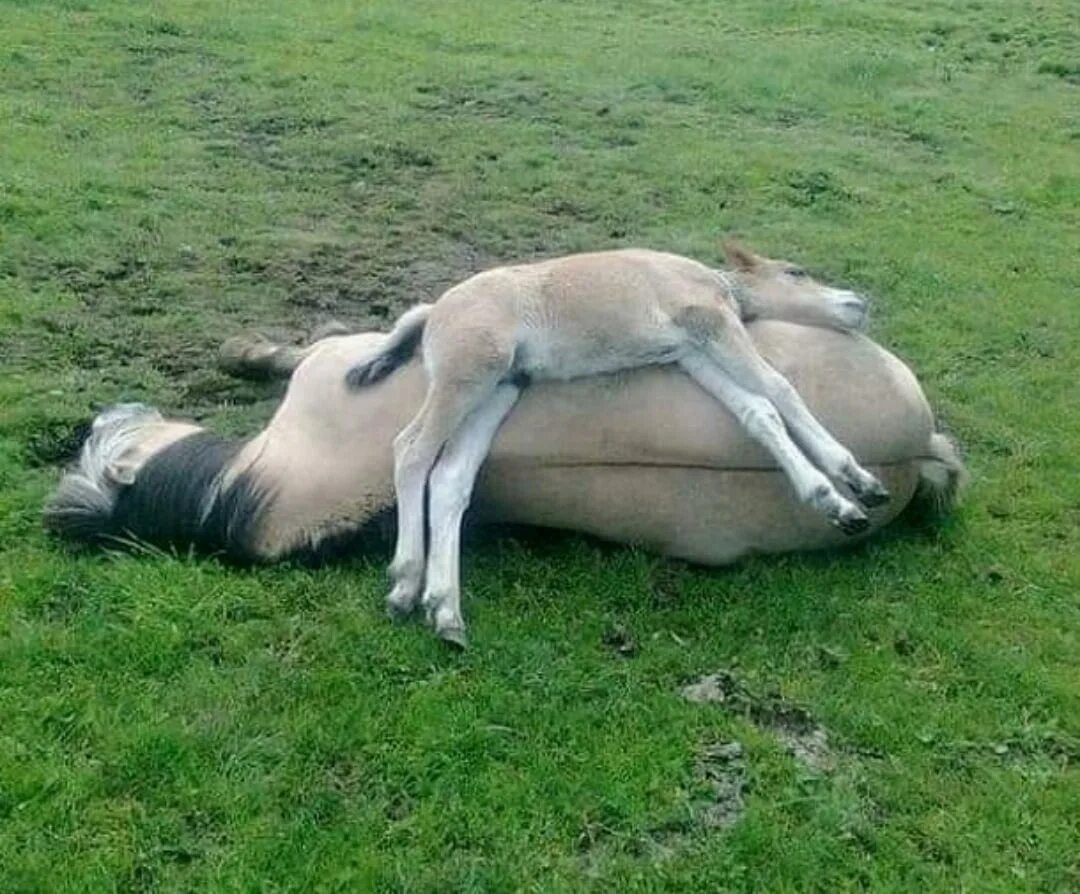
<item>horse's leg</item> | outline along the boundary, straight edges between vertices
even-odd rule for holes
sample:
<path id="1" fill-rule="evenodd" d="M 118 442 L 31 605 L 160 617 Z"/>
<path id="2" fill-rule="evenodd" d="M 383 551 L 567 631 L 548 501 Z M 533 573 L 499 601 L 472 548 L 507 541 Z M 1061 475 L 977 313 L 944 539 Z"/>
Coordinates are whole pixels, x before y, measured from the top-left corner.
<path id="1" fill-rule="evenodd" d="M 691 351 L 681 359 L 680 365 L 701 387 L 729 409 L 746 432 L 774 457 L 793 486 L 799 500 L 824 514 L 830 521 L 846 533 L 854 534 L 867 529 L 868 519 L 860 508 L 842 496 L 828 478 L 811 463 L 789 436 L 779 413 L 768 399 L 741 386 L 700 351 Z"/>
<path id="2" fill-rule="evenodd" d="M 499 385 L 491 397 L 470 414 L 447 444 L 430 475 L 429 484 L 429 519 L 430 539 L 425 587 L 422 602 L 438 636 L 463 648 L 467 643 L 460 603 L 460 546 L 462 518 L 469 504 L 476 478 L 500 426 L 518 399 L 520 388 L 514 384 L 504 383 Z"/>
<path id="3" fill-rule="evenodd" d="M 715 326 L 701 345 L 706 354 L 738 385 L 769 400 L 780 414 L 795 439 L 812 460 L 828 475 L 847 484 L 862 504 L 871 507 L 887 502 L 889 493 L 879 480 L 859 465 L 849 450 L 839 443 L 812 414 L 793 385 L 762 358 L 741 324 L 733 325 L 725 318 L 724 325 Z"/>
<path id="4" fill-rule="evenodd" d="M 394 480 L 397 499 L 397 543 L 390 571 L 394 585 L 387 599 L 390 615 L 408 614 L 414 608 L 423 583 L 425 570 L 425 487 L 441 452 L 469 414 L 487 401 L 509 369 L 513 358 L 512 344 L 501 350 L 483 331 L 473 333 L 488 351 L 481 351 L 467 339 L 447 344 L 449 356 L 429 369 L 430 384 L 420 411 L 394 441 Z M 435 343 L 426 349 L 437 355 L 441 346 Z"/>
<path id="5" fill-rule="evenodd" d="M 288 378 L 297 367 L 320 341 L 328 337 L 348 334 L 351 330 L 339 321 L 329 321 L 313 330 L 307 344 L 302 346 L 280 344 L 257 332 L 236 336 L 226 340 L 219 349 L 217 363 L 221 370 L 236 377 L 265 379 Z"/>

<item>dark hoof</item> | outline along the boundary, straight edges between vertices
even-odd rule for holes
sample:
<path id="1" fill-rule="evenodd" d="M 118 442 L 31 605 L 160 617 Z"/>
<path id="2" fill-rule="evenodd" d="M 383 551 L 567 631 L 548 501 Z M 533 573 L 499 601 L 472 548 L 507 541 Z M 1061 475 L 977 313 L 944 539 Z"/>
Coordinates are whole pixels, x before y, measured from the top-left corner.
<path id="1" fill-rule="evenodd" d="M 468 648 L 468 639 L 464 628 L 454 626 L 436 630 L 437 635 L 441 640 L 459 651 L 463 651 Z"/>
<path id="2" fill-rule="evenodd" d="M 856 493 L 857 498 L 862 505 L 867 508 L 874 508 L 886 504 L 890 501 L 891 495 L 883 486 L 879 485 L 871 489 Z"/>
<path id="3" fill-rule="evenodd" d="M 413 613 L 415 607 L 399 604 L 388 599 L 385 606 L 387 616 L 391 621 L 400 622 L 407 620 Z"/>
<path id="4" fill-rule="evenodd" d="M 835 525 L 845 534 L 849 536 L 853 536 L 864 532 L 869 529 L 870 521 L 864 514 L 855 515 L 839 516 L 833 520 Z"/>

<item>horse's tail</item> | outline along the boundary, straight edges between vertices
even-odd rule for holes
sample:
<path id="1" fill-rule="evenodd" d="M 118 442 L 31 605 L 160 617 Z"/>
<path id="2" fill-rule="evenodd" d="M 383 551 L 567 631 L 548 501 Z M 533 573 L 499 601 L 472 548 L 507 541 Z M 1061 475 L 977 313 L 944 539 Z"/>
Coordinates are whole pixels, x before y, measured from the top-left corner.
<path id="1" fill-rule="evenodd" d="M 354 365 L 346 374 L 346 383 L 351 388 L 358 388 L 376 383 L 385 378 L 411 358 L 419 345 L 424 328 L 433 306 L 429 304 L 418 304 L 407 311 L 399 318 L 378 352 Z"/>
<path id="2" fill-rule="evenodd" d="M 955 441 L 945 434 L 938 432 L 931 436 L 927 455 L 920 458 L 918 483 L 912 502 L 912 507 L 921 514 L 932 519 L 945 517 L 955 506 L 969 479 L 969 475 L 960 455 L 959 449 Z"/>

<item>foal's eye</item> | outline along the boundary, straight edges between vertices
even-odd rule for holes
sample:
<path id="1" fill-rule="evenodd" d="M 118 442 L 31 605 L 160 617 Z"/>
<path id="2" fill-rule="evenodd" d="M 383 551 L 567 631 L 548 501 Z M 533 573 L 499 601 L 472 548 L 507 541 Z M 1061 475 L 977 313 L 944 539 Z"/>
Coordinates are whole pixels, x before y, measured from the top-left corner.
<path id="1" fill-rule="evenodd" d="M 805 269 L 797 267 L 790 267 L 785 270 L 786 274 L 793 278 L 803 278 L 807 276 L 807 272 Z"/>

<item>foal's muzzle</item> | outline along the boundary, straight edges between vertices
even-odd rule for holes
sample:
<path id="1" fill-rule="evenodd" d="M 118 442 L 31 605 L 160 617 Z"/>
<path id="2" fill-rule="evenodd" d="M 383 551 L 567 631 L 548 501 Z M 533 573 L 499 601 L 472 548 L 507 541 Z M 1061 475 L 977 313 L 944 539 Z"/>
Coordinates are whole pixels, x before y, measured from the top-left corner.
<path id="1" fill-rule="evenodd" d="M 830 289 L 826 299 L 830 307 L 831 312 L 840 328 L 849 330 L 862 331 L 866 328 L 869 320 L 869 306 L 867 300 L 856 293 L 848 290 Z"/>

